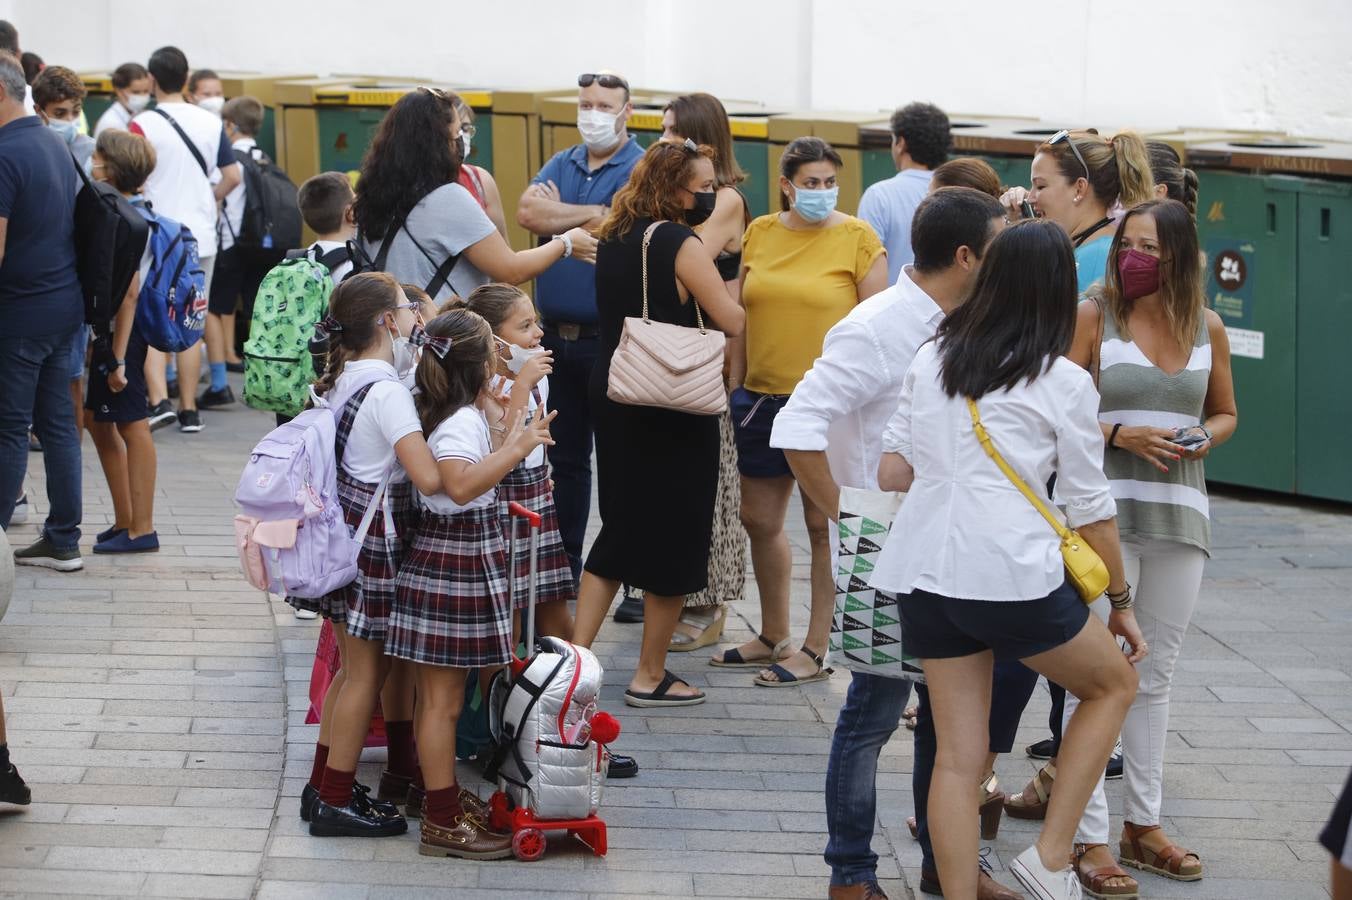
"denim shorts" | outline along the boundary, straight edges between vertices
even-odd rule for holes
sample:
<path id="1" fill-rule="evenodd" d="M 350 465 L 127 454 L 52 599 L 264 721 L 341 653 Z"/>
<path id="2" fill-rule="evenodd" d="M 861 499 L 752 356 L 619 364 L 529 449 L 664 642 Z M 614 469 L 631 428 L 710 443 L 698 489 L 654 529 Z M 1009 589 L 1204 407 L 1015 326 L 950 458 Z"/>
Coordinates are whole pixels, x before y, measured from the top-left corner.
<path id="1" fill-rule="evenodd" d="M 788 395 L 761 394 L 737 387 L 730 396 L 729 404 L 738 458 L 738 469 L 743 476 L 765 478 L 793 476 L 783 451 L 771 447 L 769 442 L 775 417 L 788 401 Z"/>
<path id="2" fill-rule="evenodd" d="M 72 338 L 69 377 L 73 380 L 83 378 L 86 373 L 86 358 L 90 335 L 90 329 L 88 325 L 81 325 L 76 330 Z"/>
<path id="3" fill-rule="evenodd" d="M 1060 646 L 1078 635 L 1088 621 L 1089 609 L 1070 582 L 1066 581 L 1046 597 L 1025 601 L 986 601 L 949 598 L 921 590 L 900 596 L 904 652 L 920 659 L 955 658 L 992 650 L 997 660 L 1025 659 Z"/>

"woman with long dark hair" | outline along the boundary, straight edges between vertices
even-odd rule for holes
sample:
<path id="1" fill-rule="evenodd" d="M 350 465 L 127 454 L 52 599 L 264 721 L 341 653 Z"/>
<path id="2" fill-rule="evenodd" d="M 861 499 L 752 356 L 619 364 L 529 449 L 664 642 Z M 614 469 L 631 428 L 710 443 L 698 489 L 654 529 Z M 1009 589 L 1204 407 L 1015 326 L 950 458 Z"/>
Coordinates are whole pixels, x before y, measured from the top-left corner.
<path id="1" fill-rule="evenodd" d="M 1018 856 L 1010 868 L 1033 896 L 1046 900 L 1081 896 L 1075 874 L 1067 865 L 1077 822 L 1106 762 L 1135 690 L 1136 676 L 1130 664 L 1146 656 L 1126 585 L 1111 494 L 1101 467 L 1103 439 L 1097 423 L 1098 399 L 1089 374 L 1064 358 L 1074 335 L 1077 297 L 1073 251 L 1064 231 L 1053 223 L 1027 223 L 1009 228 L 990 243 L 971 297 L 940 324 L 936 341 L 921 348 L 903 383 L 899 405 L 885 435 L 878 480 L 883 490 L 908 491 L 872 576 L 873 586 L 900 594 L 905 651 L 922 661 L 939 744 L 929 800 L 930 830 L 941 881 L 948 896 L 976 896 L 975 785 L 986 767 L 993 662 L 1017 658 L 1082 698 L 1066 729 L 1058 785 L 1037 844 Z M 1113 610 L 1106 629 L 1088 610 L 1066 577 L 1058 533 L 982 445 L 982 433 L 1045 507 L 1051 505 L 1043 489 L 1054 471 L 1069 523 L 1107 564 Z M 1117 650 L 1113 634 L 1127 639 L 1130 657 Z"/>

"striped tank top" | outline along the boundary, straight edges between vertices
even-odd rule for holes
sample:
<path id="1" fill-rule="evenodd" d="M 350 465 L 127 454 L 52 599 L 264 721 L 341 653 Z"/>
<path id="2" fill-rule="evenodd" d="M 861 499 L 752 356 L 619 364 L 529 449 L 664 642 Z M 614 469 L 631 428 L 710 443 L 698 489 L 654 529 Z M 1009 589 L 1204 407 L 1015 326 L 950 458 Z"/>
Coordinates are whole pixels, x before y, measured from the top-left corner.
<path id="1" fill-rule="evenodd" d="M 1211 367 L 1212 351 L 1205 319 L 1201 319 L 1190 357 L 1182 372 L 1171 376 L 1153 364 L 1133 341 L 1122 337 L 1110 313 L 1105 317 L 1100 372 L 1100 422 L 1125 426 L 1148 426 L 1173 429 L 1198 425 L 1202 420 Z M 1163 473 L 1142 458 L 1124 449 L 1105 448 L 1104 469 L 1117 505 L 1117 520 L 1120 534 L 1171 540 L 1197 547 L 1209 555 L 1210 537 L 1209 502 L 1206 489 L 1203 459 L 1185 459 L 1169 462 L 1169 473 Z"/>

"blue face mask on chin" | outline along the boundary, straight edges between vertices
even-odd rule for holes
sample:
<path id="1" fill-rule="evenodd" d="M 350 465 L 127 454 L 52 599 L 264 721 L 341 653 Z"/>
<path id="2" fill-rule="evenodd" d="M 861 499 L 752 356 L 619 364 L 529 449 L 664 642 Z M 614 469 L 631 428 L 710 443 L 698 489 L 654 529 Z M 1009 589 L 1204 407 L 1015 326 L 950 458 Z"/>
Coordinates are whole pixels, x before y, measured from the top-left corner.
<path id="1" fill-rule="evenodd" d="M 809 222 L 819 222 L 824 220 L 835 210 L 838 198 L 839 188 L 835 187 L 823 189 L 809 189 L 796 187 L 793 207 L 797 213 Z"/>
<path id="2" fill-rule="evenodd" d="M 54 131 L 68 144 L 72 144 L 78 134 L 78 127 L 75 121 L 66 121 L 53 119 L 48 122 L 48 127 Z"/>

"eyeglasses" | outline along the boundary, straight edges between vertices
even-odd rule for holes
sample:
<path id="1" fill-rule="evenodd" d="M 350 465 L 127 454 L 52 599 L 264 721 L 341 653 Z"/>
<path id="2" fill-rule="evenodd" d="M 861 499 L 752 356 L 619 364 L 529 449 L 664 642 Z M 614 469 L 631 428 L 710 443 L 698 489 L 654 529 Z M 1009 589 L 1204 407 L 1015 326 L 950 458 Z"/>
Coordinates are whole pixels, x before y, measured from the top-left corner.
<path id="1" fill-rule="evenodd" d="M 691 138 L 685 138 L 681 144 L 683 149 L 692 154 L 698 155 L 698 146 Z"/>
<path id="2" fill-rule="evenodd" d="M 462 136 L 473 139 L 476 134 L 476 127 L 472 124 L 462 123 L 460 131 Z"/>
<path id="3" fill-rule="evenodd" d="M 402 310 L 417 311 L 421 308 L 421 304 L 415 301 L 411 301 L 403 304 L 398 304 L 393 307 L 394 311 Z"/>
<path id="4" fill-rule="evenodd" d="M 623 88 L 626 92 L 630 91 L 628 82 L 623 78 L 617 75 L 609 73 L 583 73 L 578 76 L 577 82 L 579 86 L 584 88 L 596 83 L 602 87 L 610 89 L 617 88 Z"/>
<path id="5" fill-rule="evenodd" d="M 1063 141 L 1067 143 L 1074 155 L 1080 163 L 1085 172 L 1086 180 L 1092 181 L 1090 170 L 1083 156 L 1076 146 L 1071 138 L 1069 130 L 1061 130 L 1046 142 L 1048 146 L 1053 146 Z"/>

